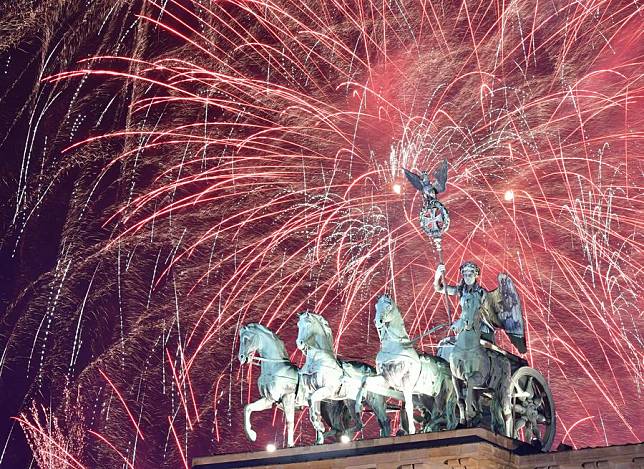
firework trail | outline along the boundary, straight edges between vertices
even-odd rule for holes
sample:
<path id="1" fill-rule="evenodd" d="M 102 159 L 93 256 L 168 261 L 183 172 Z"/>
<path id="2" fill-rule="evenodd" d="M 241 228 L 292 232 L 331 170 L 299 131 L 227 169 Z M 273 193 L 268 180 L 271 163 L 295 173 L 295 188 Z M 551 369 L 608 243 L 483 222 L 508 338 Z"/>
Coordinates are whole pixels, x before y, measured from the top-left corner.
<path id="1" fill-rule="evenodd" d="M 8 269 L 0 374 L 10 396 L 0 464 L 35 459 L 40 466 L 60 467 L 183 467 L 196 455 L 262 448 L 266 441 L 284 442 L 281 414 L 255 414 L 254 427 L 262 429 L 257 446 L 243 438 L 241 408 L 256 393 L 255 371 L 241 370 L 234 358 L 239 325 L 255 320 L 273 329 L 285 340 L 295 362 L 302 359 L 293 346 L 297 313 L 310 308 L 330 319 L 340 355 L 373 360 L 379 343 L 370 326 L 376 296 L 387 290 L 400 303 L 412 336 L 444 321 L 445 309 L 431 287 L 437 259 L 415 220 L 421 201 L 403 182 L 402 168 L 431 169 L 447 158 L 451 172 L 443 199 L 453 220 L 444 245 L 448 280 L 455 283 L 460 262 L 469 258 L 482 265 L 482 285 L 492 289 L 498 271 L 509 272 L 518 286 L 527 316 L 528 360 L 548 378 L 557 406 L 559 440 L 577 447 L 644 440 L 641 397 L 643 350 L 638 278 L 642 267 L 641 173 L 644 101 L 642 11 L 636 3 L 601 1 L 573 2 L 285 1 L 182 1 L 99 3 L 64 12 L 64 1 L 17 7 L 7 15 L 6 25 L 25 24 L 2 39 L 9 86 L 2 100 L 20 104 L 5 126 L 4 147 L 21 135 L 2 213 L 7 229 L 1 245 Z M 307 419 L 300 418 L 296 435 L 300 444 L 312 441 Z M 419 343 L 429 353 L 441 337 L 428 336 Z M 33 45 L 34 30 L 42 34 L 38 45 Z M 21 45 L 36 58 L 17 52 Z"/>

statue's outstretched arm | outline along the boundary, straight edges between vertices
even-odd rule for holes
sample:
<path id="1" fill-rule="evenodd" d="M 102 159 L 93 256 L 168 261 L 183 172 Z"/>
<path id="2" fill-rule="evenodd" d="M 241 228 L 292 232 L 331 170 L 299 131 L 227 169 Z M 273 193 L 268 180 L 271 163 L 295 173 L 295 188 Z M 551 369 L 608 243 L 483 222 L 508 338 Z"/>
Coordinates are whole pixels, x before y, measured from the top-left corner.
<path id="1" fill-rule="evenodd" d="M 441 293 L 445 292 L 449 295 L 457 295 L 457 287 L 450 285 L 445 285 L 443 282 L 445 270 L 444 264 L 439 264 L 436 271 L 435 275 L 434 286 L 436 292 Z"/>

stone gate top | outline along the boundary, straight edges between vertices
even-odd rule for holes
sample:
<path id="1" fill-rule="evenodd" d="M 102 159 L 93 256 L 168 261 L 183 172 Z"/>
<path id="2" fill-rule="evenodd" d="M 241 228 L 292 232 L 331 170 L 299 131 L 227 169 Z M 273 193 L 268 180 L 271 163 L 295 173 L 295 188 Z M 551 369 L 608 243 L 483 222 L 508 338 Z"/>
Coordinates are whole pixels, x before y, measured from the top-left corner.
<path id="1" fill-rule="evenodd" d="M 192 468 L 197 469 L 251 468 L 313 469 L 491 469 L 644 469 L 644 443 L 544 453 L 536 450 L 526 443 L 510 439 L 481 428 L 449 431 L 365 440 L 317 446 L 296 447 L 267 452 L 242 453 L 194 458 Z"/>

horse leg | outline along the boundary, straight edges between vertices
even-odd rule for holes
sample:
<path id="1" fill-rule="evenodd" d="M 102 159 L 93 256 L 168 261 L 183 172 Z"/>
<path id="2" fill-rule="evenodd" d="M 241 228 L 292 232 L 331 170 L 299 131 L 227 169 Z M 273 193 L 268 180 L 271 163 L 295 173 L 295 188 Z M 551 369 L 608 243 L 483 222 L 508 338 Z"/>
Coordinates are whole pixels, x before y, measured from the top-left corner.
<path id="1" fill-rule="evenodd" d="M 324 387 L 318 389 L 311 394 L 309 398 L 309 414 L 311 422 L 316 431 L 316 444 L 324 444 L 324 437 L 325 427 L 321 419 L 320 406 L 321 401 L 330 397 L 333 393 L 333 389 Z"/>
<path id="2" fill-rule="evenodd" d="M 251 427 L 251 414 L 256 411 L 260 411 L 268 409 L 273 406 L 273 400 L 266 398 L 261 398 L 256 401 L 252 403 L 246 405 L 244 409 L 244 428 L 247 436 L 252 442 L 256 441 L 257 434 Z"/>
<path id="3" fill-rule="evenodd" d="M 408 429 L 407 427 L 408 434 L 415 434 L 415 424 L 413 414 L 414 409 L 413 402 L 413 394 L 411 388 L 407 388 L 403 390 L 404 400 L 404 405 L 406 416 L 408 420 Z"/>
<path id="4" fill-rule="evenodd" d="M 433 404 L 430 413 L 430 421 L 428 425 L 426 425 L 426 431 L 432 432 L 440 430 L 442 425 L 447 426 L 446 393 L 445 386 L 441 386 L 440 390 L 434 397 Z"/>
<path id="5" fill-rule="evenodd" d="M 513 414 L 511 382 L 511 369 L 508 362 L 505 372 L 504 378 L 500 384 L 500 388 L 502 412 L 505 425 L 505 435 L 510 438 L 514 438 L 514 429 Z"/>
<path id="6" fill-rule="evenodd" d="M 386 406 L 387 406 L 385 397 L 381 396 L 377 396 L 378 401 L 376 406 L 374 408 L 379 423 L 380 429 L 380 436 L 387 437 L 391 435 L 391 422 L 387 414 Z"/>
<path id="7" fill-rule="evenodd" d="M 363 397 L 366 392 L 368 397 L 370 394 L 383 396 L 383 408 L 382 412 L 384 416 L 382 420 L 378 417 L 379 423 L 381 423 L 381 436 L 385 436 L 387 435 L 382 435 L 383 431 L 382 423 L 386 421 L 385 425 L 387 434 L 390 434 L 390 426 L 388 417 L 386 417 L 386 406 L 384 402 L 385 397 L 391 397 L 399 400 L 403 400 L 402 394 L 389 388 L 387 381 L 380 375 L 376 375 L 363 378 L 361 387 L 356 397 L 355 405 L 356 413 L 361 416 Z M 360 429 L 362 427 L 362 422 L 360 417 L 359 422 Z M 372 409 L 377 412 L 372 404 Z"/>
<path id="8" fill-rule="evenodd" d="M 363 395 L 365 392 L 365 387 L 368 387 L 368 382 L 373 378 L 368 376 L 364 376 L 355 399 L 354 408 L 354 413 L 356 416 L 356 428 L 360 431 L 363 427 L 361 418 L 362 406 Z"/>
<path id="9" fill-rule="evenodd" d="M 458 420 L 456 414 L 457 401 L 458 397 L 453 386 L 451 382 L 446 379 L 443 383 L 441 393 L 443 394 L 444 398 L 446 429 L 448 430 L 452 430 L 456 428 L 458 424 Z"/>
<path id="10" fill-rule="evenodd" d="M 329 428 L 323 436 L 325 442 L 328 437 L 334 437 L 336 441 L 340 441 L 340 436 L 350 429 L 352 409 L 353 403 L 349 404 L 346 400 L 338 401 L 331 401 L 327 400 L 320 403 L 320 414 L 325 424 L 325 429 L 327 425 Z"/>
<path id="11" fill-rule="evenodd" d="M 353 404 L 351 399 L 348 398 L 340 402 L 345 406 L 347 411 L 349 415 L 349 419 L 353 422 L 353 426 L 347 428 L 345 433 L 352 438 L 354 432 L 359 431 L 362 427 L 360 419 L 356 410 L 357 407 L 354 402 Z M 339 434 L 338 438 L 342 436 Z"/>
<path id="12" fill-rule="evenodd" d="M 466 420 L 469 427 L 472 424 L 474 419 L 476 416 L 476 410 L 474 400 L 474 377 L 470 376 L 466 381 L 466 395 L 465 399 L 466 411 Z"/>
<path id="13" fill-rule="evenodd" d="M 282 397 L 282 403 L 284 410 L 285 417 L 287 428 L 287 443 L 288 447 L 294 447 L 294 432 L 295 410 L 295 394 L 287 394 Z"/>
<path id="14" fill-rule="evenodd" d="M 452 385 L 456 396 L 457 406 L 459 410 L 459 425 L 466 425 L 466 420 L 465 407 L 460 385 L 458 379 L 452 374 Z"/>
<path id="15" fill-rule="evenodd" d="M 490 412 L 490 427 L 491 431 L 497 434 L 505 435 L 505 429 L 502 425 L 503 420 L 501 411 L 502 407 L 499 401 L 499 395 L 497 391 L 493 390 L 489 408 Z"/>
<path id="16" fill-rule="evenodd" d="M 409 426 L 408 420 L 407 418 L 407 414 L 403 406 L 400 411 L 399 415 L 400 417 L 400 421 L 399 428 L 395 436 L 403 436 L 407 434 L 407 429 Z M 404 402 L 404 398 L 401 402 L 401 403 Z"/>
<path id="17" fill-rule="evenodd" d="M 374 393 L 368 392 L 366 397 L 367 403 L 368 401 L 370 407 L 375 414 L 379 424 L 380 430 L 380 436 L 385 437 L 389 436 L 391 431 L 389 419 L 386 412 L 386 399 L 381 395 Z"/>

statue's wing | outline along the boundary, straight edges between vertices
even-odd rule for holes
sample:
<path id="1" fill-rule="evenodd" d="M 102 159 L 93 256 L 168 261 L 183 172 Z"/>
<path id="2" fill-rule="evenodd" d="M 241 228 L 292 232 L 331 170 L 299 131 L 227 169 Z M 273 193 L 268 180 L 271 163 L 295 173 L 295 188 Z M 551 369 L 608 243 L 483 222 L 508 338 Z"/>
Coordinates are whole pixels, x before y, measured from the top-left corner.
<path id="1" fill-rule="evenodd" d="M 404 173 L 409 182 L 418 190 L 422 192 L 423 190 L 423 185 L 420 176 L 404 168 L 403 169 Z"/>
<path id="2" fill-rule="evenodd" d="M 434 173 L 435 182 L 434 182 L 433 186 L 437 193 L 440 193 L 446 190 L 446 186 L 448 168 L 448 164 L 447 160 L 443 160 L 443 161 L 439 167 Z"/>
<path id="3" fill-rule="evenodd" d="M 526 346 L 524 324 L 521 305 L 519 297 L 515 287 L 510 277 L 503 273 L 498 274 L 498 288 L 490 292 L 486 295 L 486 299 L 483 311 L 484 318 L 487 323 L 497 328 L 504 329 L 511 341 L 521 353 L 525 353 L 527 350 Z"/>

